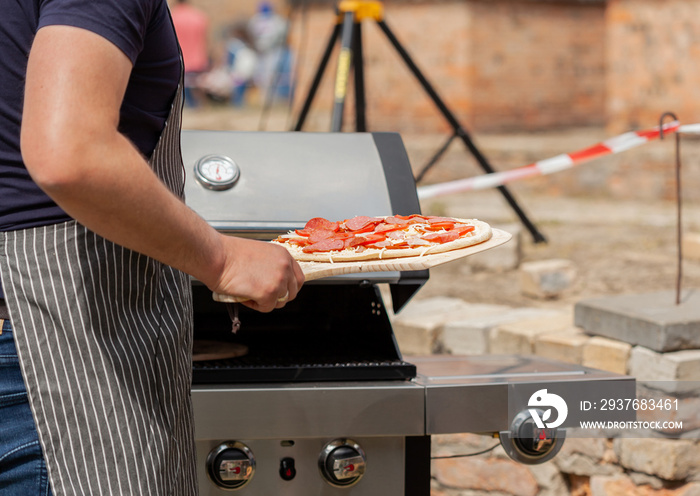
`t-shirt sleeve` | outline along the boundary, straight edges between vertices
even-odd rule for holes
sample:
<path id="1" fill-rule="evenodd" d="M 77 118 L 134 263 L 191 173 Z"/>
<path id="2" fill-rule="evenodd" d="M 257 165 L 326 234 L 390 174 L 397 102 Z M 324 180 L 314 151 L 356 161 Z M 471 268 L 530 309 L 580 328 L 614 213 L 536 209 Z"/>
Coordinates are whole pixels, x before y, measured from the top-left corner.
<path id="1" fill-rule="evenodd" d="M 133 63 L 142 49 L 148 25 L 155 10 L 157 0 L 46 0 L 41 3 L 38 28 L 53 25 L 63 25 L 76 27 L 88 30 L 103 37 L 121 49 Z"/>

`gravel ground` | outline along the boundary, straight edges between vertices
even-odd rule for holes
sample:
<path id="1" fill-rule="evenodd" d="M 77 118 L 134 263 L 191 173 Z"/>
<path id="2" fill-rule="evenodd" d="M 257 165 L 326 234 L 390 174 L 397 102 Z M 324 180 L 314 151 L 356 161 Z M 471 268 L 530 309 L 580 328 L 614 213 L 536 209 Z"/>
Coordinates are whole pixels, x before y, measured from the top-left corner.
<path id="1" fill-rule="evenodd" d="M 496 303 L 517 306 L 568 306 L 583 298 L 628 293 L 638 293 L 675 289 L 677 273 L 676 205 L 669 202 L 624 202 L 602 199 L 570 198 L 516 195 L 532 219 L 547 238 L 549 242 L 535 244 L 527 231 L 517 223 L 517 219 L 496 191 L 482 191 L 442 198 L 423 203 L 423 210 L 460 217 L 473 217 L 482 219 L 496 226 L 516 223 L 516 229 L 521 229 L 522 262 L 552 259 L 568 259 L 576 265 L 578 276 L 574 286 L 560 298 L 552 300 L 537 300 L 521 295 L 518 270 L 486 271 L 476 270 L 468 259 L 431 270 L 431 279 L 419 294 L 420 298 L 439 295 L 459 297 L 470 302 Z M 691 260 L 683 260 L 683 288 L 700 287 L 700 262 Z M 697 232 L 700 209 L 695 205 L 683 206 L 684 232 Z"/>

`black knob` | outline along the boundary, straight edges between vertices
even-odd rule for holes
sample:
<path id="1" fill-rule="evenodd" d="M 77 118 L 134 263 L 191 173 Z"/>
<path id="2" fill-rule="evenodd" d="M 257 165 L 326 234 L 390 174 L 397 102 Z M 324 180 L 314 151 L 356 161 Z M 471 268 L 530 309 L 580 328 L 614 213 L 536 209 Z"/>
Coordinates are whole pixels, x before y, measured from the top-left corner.
<path id="1" fill-rule="evenodd" d="M 521 451 L 527 455 L 535 456 L 543 454 L 550 450 L 556 439 L 556 433 L 555 429 L 540 428 L 536 426 L 533 419 L 529 418 L 521 423 L 513 441 Z"/>
<path id="2" fill-rule="evenodd" d="M 236 489 L 241 487 L 248 483 L 253 476 L 255 469 L 255 462 L 251 452 L 248 447 L 238 442 L 232 443 L 224 443 L 211 451 L 207 459 L 207 472 L 210 479 L 218 486 L 225 489 Z"/>
<path id="3" fill-rule="evenodd" d="M 290 481 L 295 478 L 296 474 L 295 463 L 295 459 L 288 457 L 281 459 L 279 472 L 282 479 L 286 481 Z"/>
<path id="4" fill-rule="evenodd" d="M 319 466 L 323 475 L 325 480 L 332 485 L 338 487 L 345 487 L 353 485 L 359 481 L 364 474 L 366 465 L 366 458 L 364 452 L 358 444 L 350 440 L 335 440 L 327 445 L 322 452 L 319 461 Z"/>

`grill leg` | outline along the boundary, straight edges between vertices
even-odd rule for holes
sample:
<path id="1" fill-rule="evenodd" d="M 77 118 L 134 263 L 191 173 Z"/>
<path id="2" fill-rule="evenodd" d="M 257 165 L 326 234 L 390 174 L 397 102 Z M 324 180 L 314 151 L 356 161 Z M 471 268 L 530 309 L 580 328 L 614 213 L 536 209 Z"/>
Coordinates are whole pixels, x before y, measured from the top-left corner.
<path id="1" fill-rule="evenodd" d="M 340 34 L 341 24 L 336 24 L 332 32 L 323 55 L 316 72 L 310 88 L 305 99 L 303 106 L 293 131 L 301 131 L 315 96 L 332 53 L 335 44 Z"/>
<path id="2" fill-rule="evenodd" d="M 405 457 L 405 496 L 430 496 L 431 467 L 431 436 L 412 436 L 406 438 Z"/>

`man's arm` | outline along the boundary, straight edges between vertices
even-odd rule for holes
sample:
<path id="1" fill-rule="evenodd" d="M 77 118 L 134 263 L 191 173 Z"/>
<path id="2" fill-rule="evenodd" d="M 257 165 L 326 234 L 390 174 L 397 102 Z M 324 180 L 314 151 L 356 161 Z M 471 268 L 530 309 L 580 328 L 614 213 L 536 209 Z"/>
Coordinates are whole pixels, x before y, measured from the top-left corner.
<path id="1" fill-rule="evenodd" d="M 66 212 L 91 230 L 116 243 L 154 258 L 190 274 L 215 291 L 250 298 L 252 307 L 266 312 L 280 305 L 277 300 L 288 292 L 290 300 L 295 297 L 304 279 L 298 265 L 284 249 L 265 243 L 222 235 L 214 230 L 163 185 L 134 146 L 118 131 L 119 111 L 132 66 L 125 54 L 107 40 L 89 31 L 67 26 L 49 26 L 39 30 L 30 53 L 26 83 L 21 144 L 24 162 L 34 181 Z"/>

